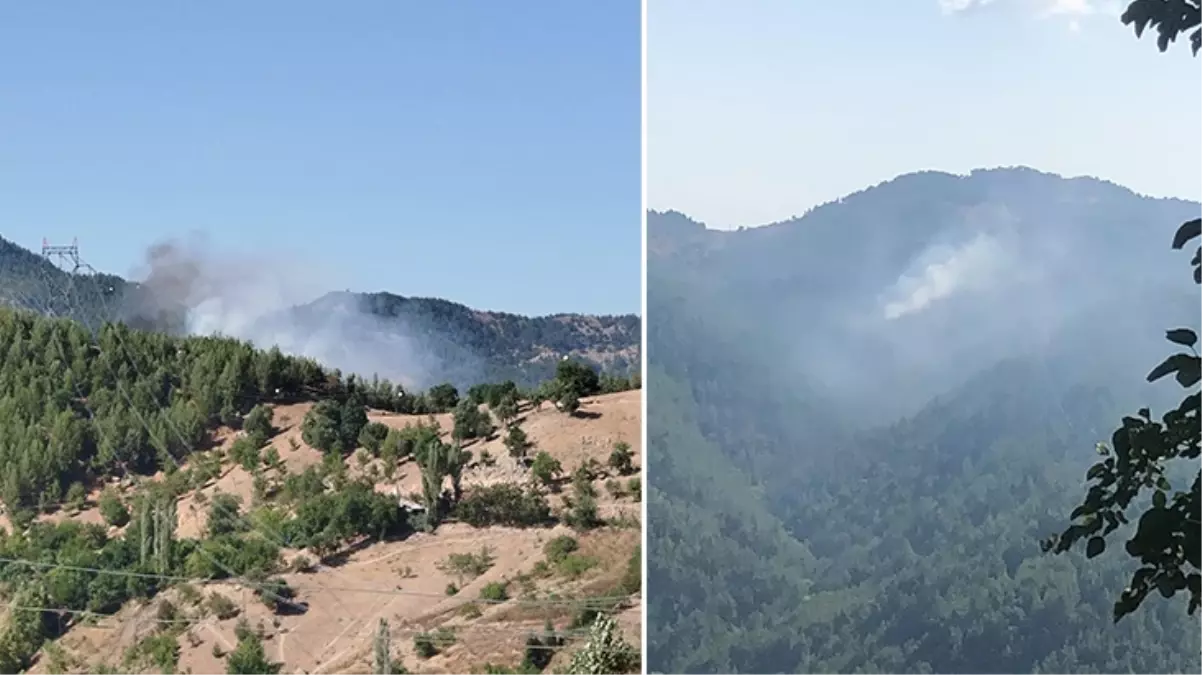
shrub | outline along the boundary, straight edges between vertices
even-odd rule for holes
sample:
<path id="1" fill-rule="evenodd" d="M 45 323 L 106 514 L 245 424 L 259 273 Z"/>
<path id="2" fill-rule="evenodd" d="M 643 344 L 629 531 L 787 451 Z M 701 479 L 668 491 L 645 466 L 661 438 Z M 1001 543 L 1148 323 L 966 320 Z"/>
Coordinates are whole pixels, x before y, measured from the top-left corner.
<path id="1" fill-rule="evenodd" d="M 565 523 L 577 530 L 587 530 L 597 527 L 603 523 L 599 516 L 596 501 L 596 491 L 588 481 L 582 472 L 585 467 L 581 467 L 581 471 L 578 471 L 573 482 L 574 494 L 571 499 L 565 499 L 567 509 L 564 519 Z"/>
<path id="2" fill-rule="evenodd" d="M 621 582 L 621 586 L 623 591 L 628 594 L 634 594 L 641 591 L 642 568 L 641 545 L 636 547 L 628 561 L 626 569 Z"/>
<path id="3" fill-rule="evenodd" d="M 479 596 L 481 600 L 496 602 L 503 602 L 508 599 L 507 586 L 509 585 L 505 582 L 491 582 L 481 589 Z"/>
<path id="4" fill-rule="evenodd" d="M 263 442 L 272 435 L 273 429 L 273 411 L 267 405 L 259 404 L 252 408 L 243 421 L 243 428 L 249 436 L 262 440 Z"/>
<path id="5" fill-rule="evenodd" d="M 556 563 L 558 571 L 564 576 L 573 579 L 577 578 L 587 571 L 597 566 L 600 562 L 597 558 L 590 556 L 584 556 L 573 554 L 569 554 Z"/>
<path id="6" fill-rule="evenodd" d="M 79 510 L 84 506 L 87 494 L 85 487 L 80 482 L 73 482 L 68 488 L 65 496 L 65 500 L 70 509 Z"/>
<path id="7" fill-rule="evenodd" d="M 562 472 L 562 466 L 558 460 L 554 458 L 544 451 L 540 451 L 535 457 L 531 467 L 531 472 L 534 477 L 545 486 L 551 487 Z"/>
<path id="8" fill-rule="evenodd" d="M 503 442 L 512 457 L 520 459 L 525 457 L 527 452 L 531 445 L 525 432 L 520 426 L 514 425 L 508 427 L 508 430 Z"/>
<path id="9" fill-rule="evenodd" d="M 616 499 L 620 499 L 626 496 L 627 493 L 626 488 L 620 481 L 613 479 L 606 480 L 605 486 L 610 495 Z"/>
<path id="10" fill-rule="evenodd" d="M 561 535 L 549 541 L 544 547 L 544 552 L 548 561 L 556 565 L 571 553 L 579 549 L 579 545 L 576 539 L 567 535 Z"/>
<path id="11" fill-rule="evenodd" d="M 359 434 L 358 439 L 359 444 L 369 452 L 373 456 L 380 456 L 383 443 L 392 430 L 389 427 L 379 422 L 370 422 L 362 428 Z"/>
<path id="12" fill-rule="evenodd" d="M 430 658 L 437 654 L 439 650 L 435 645 L 433 637 L 430 633 L 418 633 L 414 638 L 414 649 L 419 658 Z"/>
<path id="13" fill-rule="evenodd" d="M 625 476 L 634 472 L 633 462 L 632 464 L 633 454 L 629 444 L 623 441 L 616 443 L 609 457 L 608 462 L 609 467 L 617 471 L 620 475 Z"/>
<path id="14" fill-rule="evenodd" d="M 237 616 L 240 610 L 238 606 L 231 600 L 227 597 L 215 592 L 209 596 L 208 603 L 209 610 L 220 620 L 226 620 Z"/>
<path id="15" fill-rule="evenodd" d="M 445 573 L 455 575 L 461 578 L 473 579 L 483 574 L 494 565 L 495 560 L 488 546 L 483 546 L 478 553 L 451 553 L 446 560 L 438 564 L 439 569 Z"/>
<path id="16" fill-rule="evenodd" d="M 123 526 L 129 522 L 129 512 L 122 502 L 120 498 L 114 490 L 106 487 L 99 499 L 99 510 L 106 523 L 115 527 L 119 527 Z"/>
<path id="17" fill-rule="evenodd" d="M 291 599 L 295 597 L 295 592 L 282 578 L 273 578 L 263 583 L 256 588 L 255 593 L 264 604 L 274 612 L 279 612 L 283 607 L 292 605 Z"/>
<path id="18" fill-rule="evenodd" d="M 248 472 L 254 471 L 260 463 L 262 457 L 260 450 L 260 446 L 256 444 L 255 440 L 248 436 L 243 436 L 236 439 L 230 448 L 229 452 L 230 458 Z"/>
<path id="19" fill-rule="evenodd" d="M 462 498 L 455 508 L 456 517 L 472 526 L 480 528 L 500 525 L 516 527 L 529 527 L 543 525 L 551 522 L 550 506 L 542 495 L 525 491 L 518 485 L 510 483 L 503 483 L 473 489 Z"/>

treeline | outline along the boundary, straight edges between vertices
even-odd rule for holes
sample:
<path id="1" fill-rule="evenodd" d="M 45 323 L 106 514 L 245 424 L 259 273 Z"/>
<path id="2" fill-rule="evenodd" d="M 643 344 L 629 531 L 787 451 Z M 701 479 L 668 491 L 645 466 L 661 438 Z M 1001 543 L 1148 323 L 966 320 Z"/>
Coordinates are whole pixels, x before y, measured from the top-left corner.
<path id="1" fill-rule="evenodd" d="M 0 498 L 13 522 L 25 523 L 39 510 L 46 510 L 63 501 L 65 496 L 108 477 L 169 471 L 196 449 L 205 447 L 211 431 L 220 425 L 239 427 L 255 404 L 319 399 L 331 401 L 325 405 L 369 407 L 408 414 L 438 413 L 453 410 L 459 403 L 459 392 L 449 384 L 414 394 L 383 379 L 366 380 L 326 369 L 313 360 L 286 356 L 277 349 L 258 350 L 248 343 L 224 338 L 184 338 L 133 330 L 121 324 L 104 324 L 95 335 L 79 323 L 0 308 Z M 597 374 L 590 367 L 567 360 L 573 384 L 565 390 L 559 377 L 531 392 L 521 392 L 511 383 L 475 387 L 467 398 L 482 401 L 499 387 L 520 397 L 539 402 L 550 398 L 571 408 L 576 397 L 639 386 L 638 380 Z"/>
<path id="2" fill-rule="evenodd" d="M 56 637 L 88 612 L 112 613 L 132 599 L 151 599 L 168 587 L 177 587 L 195 600 L 187 608 L 167 604 L 172 619 L 236 616 L 238 608 L 217 593 L 205 597 L 188 583 L 233 578 L 251 587 L 262 602 L 278 613 L 305 612 L 305 605 L 279 576 L 280 572 L 310 572 L 317 563 L 366 538 L 403 538 L 418 528 L 431 530 L 448 517 L 476 526 L 550 527 L 560 520 L 580 531 L 602 526 L 592 481 L 607 476 L 612 480 L 635 473 L 628 446 L 615 444 L 608 468 L 586 463 L 566 477 L 560 464 L 544 452 L 528 462 L 532 481 L 463 489 L 462 473 L 476 458 L 464 446 L 466 433 L 458 430 L 447 443 L 435 424 L 418 423 L 396 430 L 368 421 L 357 389 L 341 400 L 328 397 L 312 408 L 301 425 L 306 440 L 326 452 L 323 462 L 291 475 L 273 447 L 266 444 L 274 430 L 271 408 L 259 403 L 240 419 L 241 433 L 225 454 L 206 453 L 128 496 L 109 486 L 100 495 L 97 506 L 107 526 L 34 522 L 23 531 L 0 536 L 0 596 L 9 602 L 8 619 L 0 633 L 0 673 L 24 670 L 45 641 Z M 194 492 L 207 509 L 206 526 L 198 539 L 176 537 L 178 498 L 213 481 L 226 458 L 237 462 L 254 475 L 254 503 L 247 505 L 231 494 Z M 385 472 L 410 457 L 421 470 L 424 509 L 416 513 L 402 507 L 393 496 L 376 492 L 374 471 L 352 481 L 348 476 L 345 454 L 359 448 L 384 461 Z M 515 389 L 506 384 L 479 388 L 457 405 L 457 414 L 471 407 L 489 420 L 493 419 L 469 400 L 475 394 L 497 403 L 491 411 L 511 435 L 521 427 L 515 411 L 507 413 Z M 148 658 L 166 672 L 177 665 L 176 635 L 167 624 L 126 656 Z M 579 365 L 566 361 L 548 391 L 591 391 L 602 386 Z M 553 514 L 546 495 L 571 480 L 563 512 Z M 305 551 L 286 562 L 280 554 L 285 548 Z M 524 458 L 528 445 L 512 444 L 511 454 Z M 231 670 L 246 655 L 230 655 Z M 627 579 L 622 583 L 637 592 L 637 584 Z"/>

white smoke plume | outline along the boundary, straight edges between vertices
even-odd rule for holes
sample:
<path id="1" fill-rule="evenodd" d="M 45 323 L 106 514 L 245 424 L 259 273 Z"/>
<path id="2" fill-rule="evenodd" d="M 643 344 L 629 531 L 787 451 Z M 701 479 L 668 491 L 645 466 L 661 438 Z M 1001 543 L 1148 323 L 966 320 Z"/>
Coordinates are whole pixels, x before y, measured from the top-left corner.
<path id="1" fill-rule="evenodd" d="M 934 247 L 920 257 L 918 273 L 903 275 L 885 295 L 892 298 L 884 303 L 883 313 L 885 318 L 891 320 L 922 311 L 933 303 L 961 291 L 981 288 L 990 283 L 1003 268 L 1007 253 L 995 237 L 981 233 L 958 248 Z"/>
<path id="2" fill-rule="evenodd" d="M 283 264 L 267 258 L 216 252 L 201 236 L 160 243 L 147 250 L 144 269 L 136 271 L 134 276 L 144 278 L 124 309 L 128 318 L 152 323 L 156 328 L 192 335 L 221 335 L 249 341 L 261 348 L 279 347 L 284 353 L 311 358 L 323 365 L 367 377 L 376 375 L 410 388 L 427 388 L 440 373 L 440 364 L 399 319 L 386 320 L 361 310 L 352 295 L 329 295 L 321 299 L 317 311 L 296 311 L 297 307 L 314 301 L 327 290 L 320 267 L 283 256 L 291 261 Z"/>

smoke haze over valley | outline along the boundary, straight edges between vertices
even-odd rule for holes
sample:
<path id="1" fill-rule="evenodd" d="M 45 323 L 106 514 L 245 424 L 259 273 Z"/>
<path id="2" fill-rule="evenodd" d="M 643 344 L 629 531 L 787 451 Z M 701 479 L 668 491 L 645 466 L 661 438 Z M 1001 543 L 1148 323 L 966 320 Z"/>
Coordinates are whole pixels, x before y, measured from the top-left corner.
<path id="1" fill-rule="evenodd" d="M 1140 612 L 1111 627 L 1110 610 L 1133 568 L 1119 550 L 1093 562 L 1041 555 L 1037 542 L 1064 527 L 1098 442 L 1107 441 L 1122 415 L 1148 405 L 1156 416 L 1179 403 L 1182 389 L 1168 379 L 1151 384 L 1144 377 L 1170 350 L 1166 329 L 1198 326 L 1201 299 L 1189 276 L 1189 254 L 1170 248 L 1176 228 L 1202 211 L 1197 201 L 1148 198 L 1102 179 L 1063 177 L 1021 167 L 981 170 L 965 175 L 926 171 L 902 176 L 823 205 L 793 220 L 737 231 L 712 230 L 676 211 L 648 214 L 650 511 L 649 558 L 649 665 L 666 672 L 1151 672 L 1198 669 L 1197 620 L 1184 614 L 1184 601 L 1149 598 Z M 717 572 L 701 558 L 744 561 Z M 1172 474 L 1179 490 L 1194 477 Z M 1123 644 L 1124 655 L 1105 656 L 1113 644 Z M 1147 649 L 1142 634 L 1164 635 Z M 1044 588 L 1042 601 L 1026 595 L 1032 587 Z"/>
<path id="2" fill-rule="evenodd" d="M 12 261 L 0 275 L 0 293 L 8 289 L 11 303 L 78 317 L 115 318 L 134 326 L 180 335 L 221 335 L 251 342 L 262 349 L 277 347 L 284 353 L 313 359 L 326 366 L 366 377 L 377 376 L 410 389 L 423 389 L 447 381 L 463 388 L 482 381 L 511 379 L 531 386 L 551 375 L 560 356 L 575 355 L 621 375 L 636 371 L 639 360 L 639 320 L 636 316 L 598 317 L 571 314 L 548 317 L 530 317 L 476 310 L 445 300 L 329 291 L 327 270 L 320 264 L 293 257 L 264 258 L 216 249 L 202 236 L 160 242 L 149 248 L 130 282 L 112 276 L 70 275 L 38 256 L 3 241 L 5 256 Z"/>

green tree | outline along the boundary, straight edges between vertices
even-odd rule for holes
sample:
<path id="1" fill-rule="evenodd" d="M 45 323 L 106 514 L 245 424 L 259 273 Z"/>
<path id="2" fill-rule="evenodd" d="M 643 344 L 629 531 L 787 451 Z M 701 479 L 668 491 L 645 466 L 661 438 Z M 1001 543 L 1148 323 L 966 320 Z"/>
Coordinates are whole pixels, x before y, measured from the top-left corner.
<path id="1" fill-rule="evenodd" d="M 243 430 L 255 441 L 260 448 L 273 433 L 273 411 L 268 405 L 258 404 L 252 408 L 243 421 Z"/>
<path id="2" fill-rule="evenodd" d="M 323 400 L 308 411 L 302 421 L 302 439 L 311 446 L 324 452 L 341 452 L 339 429 L 341 413 L 340 406 L 333 400 Z"/>
<path id="3" fill-rule="evenodd" d="M 356 393 L 347 399 L 341 408 L 339 432 L 342 452 L 350 452 L 357 447 L 361 432 L 368 423 L 365 405 L 362 396 Z"/>
<path id="4" fill-rule="evenodd" d="M 573 389 L 564 389 L 556 401 L 556 405 L 559 410 L 573 416 L 580 409 L 580 399 L 578 394 Z"/>
<path id="5" fill-rule="evenodd" d="M 373 674 L 378 675 L 396 675 L 398 671 L 395 667 L 391 652 L 391 646 L 389 626 L 386 620 L 381 618 L 373 638 Z"/>
<path id="6" fill-rule="evenodd" d="M 505 394 L 492 409 L 498 420 L 501 425 L 507 427 L 515 420 L 518 414 L 518 402 L 515 394 Z"/>
<path id="7" fill-rule="evenodd" d="M 77 511 L 83 508 L 87 495 L 86 489 L 81 482 L 72 482 L 69 486 L 65 497 L 68 507 Z"/>
<path id="8" fill-rule="evenodd" d="M 539 482 L 548 487 L 552 487 L 562 472 L 562 466 L 559 461 L 544 451 L 540 451 L 535 457 L 531 465 L 531 473 Z"/>
<path id="9" fill-rule="evenodd" d="M 417 454 L 421 470 L 424 504 L 426 512 L 425 527 L 426 531 L 432 531 L 440 521 L 440 502 L 445 478 L 452 472 L 452 446 L 443 442 L 437 437 L 427 438 Z"/>
<path id="10" fill-rule="evenodd" d="M 362 429 L 359 435 L 358 440 L 359 444 L 374 456 L 378 457 L 381 456 L 382 447 L 384 442 L 392 431 L 389 427 L 379 422 L 369 422 Z M 395 453 L 393 456 L 395 462 Z"/>
<path id="11" fill-rule="evenodd" d="M 486 437 L 493 431 L 488 414 L 466 398 L 458 404 L 454 412 L 452 437 L 459 442 Z"/>
<path id="12" fill-rule="evenodd" d="M 244 631 L 239 637 L 237 646 L 227 657 L 227 668 L 226 672 L 230 675 L 275 675 L 279 673 L 283 664 L 271 662 L 267 658 L 261 638 L 252 632 Z"/>
<path id="13" fill-rule="evenodd" d="M 1202 362 L 1196 349 L 1198 333 L 1189 327 L 1169 330 L 1166 339 L 1189 350 L 1171 355 L 1148 374 L 1149 383 L 1171 375 L 1188 392 L 1179 406 L 1156 421 L 1148 408 L 1122 419 L 1122 426 L 1112 434 L 1110 446 L 1098 445 L 1102 459 L 1088 470 L 1089 489 L 1082 503 L 1069 516 L 1074 522 L 1061 533 L 1044 541 L 1044 549 L 1062 554 L 1084 539 L 1086 556 L 1093 558 L 1105 550 L 1108 536 L 1130 521 L 1126 512 L 1141 495 L 1151 493 L 1150 504 L 1138 518 L 1134 534 L 1125 543 L 1126 553 L 1141 563 L 1113 607 L 1115 622 L 1135 611 L 1154 589 L 1167 599 L 1183 591 L 1188 592 L 1188 612 L 1192 615 L 1202 604 L 1200 485 L 1202 473 L 1195 468 L 1192 486 L 1185 490 L 1175 489 L 1169 479 L 1182 467 L 1196 467 L 1202 446 L 1199 382 L 1202 377 Z M 1133 26 L 1138 37 L 1151 25 L 1159 31 L 1158 47 L 1163 51 L 1181 34 L 1193 29 L 1190 37 L 1194 56 L 1198 54 L 1202 16 L 1197 0 L 1135 0 L 1122 15 L 1122 22 Z M 1202 234 L 1202 218 L 1181 224 L 1171 244 L 1178 250 Z M 1202 247 L 1197 248 L 1192 259 L 1194 283 L 1202 283 Z"/>
<path id="14" fill-rule="evenodd" d="M 618 441 L 615 445 L 608 459 L 608 465 L 622 476 L 628 475 L 634 472 L 633 462 L 632 464 L 633 453 L 629 444 L 624 441 Z"/>
<path id="15" fill-rule="evenodd" d="M 260 446 L 249 436 L 241 436 L 234 441 L 229 450 L 229 455 L 232 460 L 248 472 L 254 472 L 258 467 L 262 460 L 262 454 L 260 450 Z"/>
<path id="16" fill-rule="evenodd" d="M 240 532 L 245 529 L 244 524 L 239 512 L 240 508 L 240 500 L 236 495 L 217 493 L 212 496 L 208 510 L 207 531 L 210 538 L 218 537 L 222 535 Z"/>
<path id="17" fill-rule="evenodd" d="M 1200 15 L 1200 3 L 1196 0 L 1136 0 L 1129 4 L 1121 19 L 1123 23 L 1134 28 L 1137 38 L 1149 27 L 1155 28 L 1159 34 L 1157 42 L 1158 48 L 1163 52 L 1180 36 L 1192 30 L 1188 37 L 1195 57 L 1202 47 L 1202 33 Z"/>
<path id="18" fill-rule="evenodd" d="M 459 404 L 459 397 L 457 389 L 452 385 L 448 383 L 444 383 L 433 387 L 428 390 L 426 395 L 430 404 L 436 412 L 445 412 L 453 409 Z"/>
<path id="19" fill-rule="evenodd" d="M 589 636 L 585 645 L 578 651 L 573 654 L 567 670 L 568 673 L 593 675 L 627 673 L 634 672 L 637 668 L 639 659 L 636 651 L 622 636 L 617 623 L 613 618 L 605 614 L 599 614 L 589 629 Z"/>
<path id="20" fill-rule="evenodd" d="M 525 432 L 519 425 L 513 425 L 509 427 L 503 442 L 512 457 L 520 459 L 525 457 L 531 445 Z"/>
<path id="21" fill-rule="evenodd" d="M 562 394 L 569 392 L 574 393 L 578 398 L 594 395 L 601 391 L 599 375 L 594 369 L 584 362 L 569 358 L 558 361 L 555 380 Z"/>
<path id="22" fill-rule="evenodd" d="M 100 514 L 109 525 L 116 527 L 124 526 L 129 520 L 129 513 L 116 492 L 111 488 L 105 488 L 99 499 L 99 506 Z"/>

